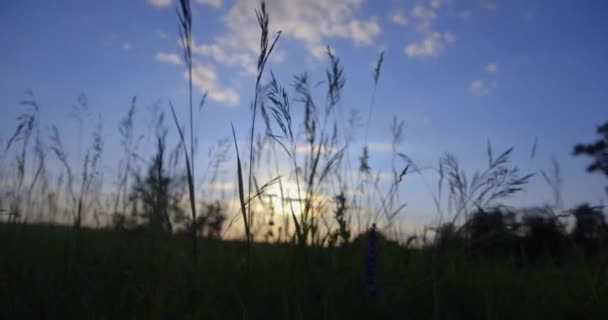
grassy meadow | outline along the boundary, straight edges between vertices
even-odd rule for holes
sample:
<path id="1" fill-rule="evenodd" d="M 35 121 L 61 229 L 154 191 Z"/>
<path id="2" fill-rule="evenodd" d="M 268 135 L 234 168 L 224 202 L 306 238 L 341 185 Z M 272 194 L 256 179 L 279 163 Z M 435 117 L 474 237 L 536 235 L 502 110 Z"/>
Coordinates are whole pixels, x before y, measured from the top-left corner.
<path id="1" fill-rule="evenodd" d="M 401 319 L 405 317 L 416 319 L 527 319 L 549 318 L 570 319 L 603 319 L 607 314 L 608 286 L 591 264 L 571 261 L 560 266 L 548 265 L 519 268 L 509 261 L 470 263 L 458 252 L 442 254 L 434 260 L 430 249 L 407 249 L 391 243 L 379 243 L 377 290 L 376 295 L 371 295 L 364 280 L 365 246 L 359 242 L 338 248 L 295 247 L 288 244 L 254 244 L 248 261 L 245 242 L 205 240 L 200 243 L 198 260 L 194 261 L 188 249 L 189 241 L 184 237 L 172 237 L 155 234 L 83 229 L 77 231 L 65 227 L 28 225 L 14 226 L 2 225 L 3 253 L 1 257 L 0 293 L 4 306 L 0 312 L 2 319 L 258 319 L 262 318 L 331 319 Z"/>
<path id="2" fill-rule="evenodd" d="M 363 126 L 344 120 L 341 102 L 347 77 L 339 58 L 328 46 L 325 80 L 320 84 L 301 73 L 286 81 L 279 80 L 266 66 L 282 36 L 269 33 L 271 20 L 263 1 L 255 14 L 259 23 L 260 49 L 248 127 L 226 128 L 233 136 L 218 143 L 206 163 L 196 162 L 199 133 L 195 121 L 205 110 L 205 95 L 195 98 L 192 86 L 192 12 L 189 0 L 180 0 L 177 11 L 185 71 L 189 75 L 188 106 L 169 105 L 151 112 L 152 127 L 143 134 L 135 129 L 140 117 L 136 97 L 120 123 L 109 125 L 119 130 L 120 163 L 104 164 L 103 120 L 84 116 L 89 112 L 86 96 L 81 96 L 73 111 L 83 134 L 78 147 L 82 155 L 77 162 L 62 142 L 61 127 L 51 126 L 50 134 L 44 134 L 39 104 L 33 93 L 28 93 L 12 135 L 3 142 L 0 166 L 0 319 L 608 319 L 608 228 L 603 207 L 583 204 L 574 208 L 563 208 L 560 191 L 561 179 L 558 161 L 546 172 L 522 172 L 512 162 L 513 147 L 497 153 L 488 141 L 488 166 L 472 174 L 465 172 L 454 155 L 444 154 L 434 166 L 422 165 L 399 150 L 404 140 L 404 123 L 396 117 L 390 125 L 392 160 L 388 184 L 371 164 L 367 127 L 375 109 L 375 93 L 381 79 L 385 53 L 380 53 L 371 74 L 370 103 L 365 109 Z M 437 222 L 413 233 L 401 229 L 402 215 L 408 206 L 400 197 L 401 187 L 412 174 L 434 178 L 426 183 L 435 205 Z M 505 206 L 506 200 L 522 192 L 533 177 L 545 179 L 555 201 L 528 208 Z M 591 171 L 604 170 L 608 124 L 598 129 L 605 142 L 575 146 L 575 153 L 592 157 L 597 161 Z M 233 199 L 202 187 L 216 183 L 223 166 L 236 182 Z M 363 131 L 362 150 L 355 149 L 352 131 Z M 141 152 L 142 134 L 151 141 L 152 154 Z M 116 170 L 110 174 L 104 171 L 111 164 Z M 189 114 L 186 121 L 179 120 L 179 114 Z M 535 156 L 536 142 L 530 154 Z"/>

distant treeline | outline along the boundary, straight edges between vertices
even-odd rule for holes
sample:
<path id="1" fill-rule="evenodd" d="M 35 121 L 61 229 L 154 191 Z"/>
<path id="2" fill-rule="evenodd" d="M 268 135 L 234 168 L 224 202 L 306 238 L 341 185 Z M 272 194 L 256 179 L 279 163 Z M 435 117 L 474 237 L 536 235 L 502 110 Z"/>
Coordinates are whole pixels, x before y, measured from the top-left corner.
<path id="1" fill-rule="evenodd" d="M 533 264 L 547 261 L 559 264 L 563 263 L 568 257 L 574 257 L 597 260 L 608 258 L 608 226 L 601 207 L 594 207 L 584 204 L 559 215 L 554 214 L 552 209 L 548 207 L 540 207 L 516 210 L 497 208 L 489 210 L 478 210 L 471 215 L 463 226 L 458 227 L 453 224 L 445 224 L 436 229 L 437 234 L 436 244 L 439 251 L 444 252 L 455 249 L 463 249 L 469 258 L 477 261 L 482 260 L 511 259 L 519 265 Z"/>

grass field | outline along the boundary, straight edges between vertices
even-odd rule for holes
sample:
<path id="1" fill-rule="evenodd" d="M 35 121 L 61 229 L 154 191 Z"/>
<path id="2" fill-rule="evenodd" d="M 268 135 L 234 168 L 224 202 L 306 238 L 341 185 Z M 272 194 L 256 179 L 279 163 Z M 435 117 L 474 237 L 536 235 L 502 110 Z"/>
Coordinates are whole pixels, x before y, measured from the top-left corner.
<path id="1" fill-rule="evenodd" d="M 225 129 L 233 135 L 220 141 L 209 152 L 206 163 L 197 153 L 199 138 L 206 138 L 194 123 L 205 114 L 205 92 L 198 107 L 193 100 L 193 14 L 189 0 L 176 2 L 179 36 L 188 83 L 188 104 L 175 107 L 170 100 L 164 110 L 150 109 L 151 124 L 144 130 L 135 99 L 118 125 L 119 154 L 114 154 L 115 163 L 104 162 L 105 142 L 102 115 L 91 121 L 86 96 L 81 95 L 73 110 L 80 133 L 77 148 L 65 148 L 58 126 L 42 123 L 39 105 L 32 91 L 27 94 L 13 134 L 3 145 L 0 165 L 0 319 L 18 319 L 608 319 L 608 225 L 603 207 L 586 204 L 564 209 L 561 194 L 562 176 L 556 159 L 550 171 L 522 172 L 512 161 L 512 147 L 498 153 L 487 143 L 488 166 L 474 172 L 467 171 L 450 152 L 441 156 L 436 164 L 419 164 L 402 151 L 405 122 L 395 116 L 390 126 L 389 166 L 376 166 L 370 159 L 369 122 L 376 109 L 375 98 L 385 54 L 380 51 L 372 74 L 371 103 L 363 109 L 368 119 L 358 123 L 354 108 L 346 123 L 341 100 L 346 79 L 338 54 L 327 46 L 327 66 L 322 83 L 304 73 L 279 81 L 266 65 L 282 33 L 270 34 L 270 18 L 264 1 L 252 14 L 258 19 L 260 40 L 253 97 L 247 124 Z M 407 205 L 399 186 L 413 175 L 422 178 L 438 219 L 423 230 L 404 230 L 402 214 Z M 506 200 L 522 191 L 534 175 L 543 177 L 551 191 L 553 203 L 521 208 L 505 205 Z M 608 123 L 597 129 L 604 139 L 589 145 L 576 145 L 574 153 L 595 158 L 588 171 L 607 170 Z M 204 189 L 219 182 L 223 172 L 230 188 Z M 356 144 L 352 132 L 364 130 L 363 139 Z M 91 134 L 89 143 L 81 139 L 83 128 Z M 138 148 L 140 141 L 147 143 L 147 153 Z M 188 113 L 187 121 L 180 121 L 179 113 Z M 536 139 L 529 158 L 535 159 Z"/>
<path id="2" fill-rule="evenodd" d="M 1 225 L 0 286 L 0 319 L 311 319 L 512 319 L 605 319 L 608 315 L 608 278 L 590 265 L 572 262 L 558 266 L 549 264 L 521 269 L 508 262 L 469 263 L 457 252 L 442 254 L 434 264 L 431 250 L 410 250 L 385 242 L 379 242 L 376 296 L 371 294 L 364 282 L 365 246 L 358 242 L 345 247 L 329 249 L 286 245 L 255 244 L 248 259 L 245 243 L 207 240 L 200 243 L 197 261 L 189 254 L 188 238 L 139 232 L 80 230 L 62 227 L 26 225 Z"/>

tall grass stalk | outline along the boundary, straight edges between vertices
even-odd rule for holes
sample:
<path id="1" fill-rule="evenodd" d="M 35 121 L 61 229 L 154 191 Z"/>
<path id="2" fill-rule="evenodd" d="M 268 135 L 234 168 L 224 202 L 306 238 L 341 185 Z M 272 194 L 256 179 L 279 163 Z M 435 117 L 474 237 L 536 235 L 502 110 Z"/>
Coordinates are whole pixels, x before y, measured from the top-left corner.
<path id="1" fill-rule="evenodd" d="M 93 141 L 90 149 L 86 152 L 81 175 L 81 185 L 79 193 L 76 215 L 75 227 L 79 228 L 82 226 L 83 216 L 87 207 L 87 201 L 91 187 L 95 178 L 99 175 L 98 168 L 101 160 L 103 149 L 102 126 L 101 116 L 98 121 L 93 133 Z"/>
<path id="2" fill-rule="evenodd" d="M 241 213 L 244 224 L 246 239 L 249 249 L 250 235 L 250 229 L 249 220 L 247 216 L 247 211 L 245 202 L 244 191 L 243 175 L 241 162 L 236 135 L 234 130 L 234 126 L 232 126 L 232 130 L 237 159 L 237 178 L 238 192 L 240 208 Z"/>
<path id="3" fill-rule="evenodd" d="M 343 71 L 338 59 L 328 50 L 331 62 L 327 75 L 328 93 L 324 109 L 319 109 L 313 98 L 309 79 L 306 73 L 294 76 L 295 101 L 304 104 L 304 131 L 305 151 L 303 170 L 298 163 L 298 152 L 297 139 L 294 134 L 289 97 L 284 89 L 280 86 L 273 74 L 268 91 L 268 99 L 273 103 L 267 108 L 262 104 L 262 113 L 266 123 L 268 135 L 278 144 L 282 147 L 292 163 L 295 176 L 297 191 L 297 201 L 300 206 L 299 219 L 295 213 L 292 206 L 290 206 L 295 228 L 296 241 L 301 244 L 306 244 L 309 240 L 318 245 L 328 238 L 329 233 L 324 237 L 319 236 L 319 216 L 325 204 L 319 198 L 321 190 L 327 179 L 333 176 L 341 164 L 346 146 L 338 149 L 338 130 L 336 121 L 329 121 L 335 116 L 334 111 L 340 99 L 344 83 Z M 272 130 L 270 115 L 273 117 L 275 126 L 279 127 L 282 135 L 275 135 Z"/>
<path id="4" fill-rule="evenodd" d="M 132 173 L 132 164 L 137 148 L 139 140 L 135 141 L 134 130 L 134 119 L 136 111 L 136 97 L 133 97 L 129 109 L 127 113 L 120 122 L 118 129 L 121 139 L 121 144 L 124 153 L 123 158 L 119 164 L 117 175 L 117 189 L 114 197 L 113 216 L 116 220 L 119 214 L 123 216 L 125 215 L 128 204 L 127 194 L 129 185 L 129 177 Z"/>
<path id="5" fill-rule="evenodd" d="M 7 143 L 5 150 L 6 153 L 11 149 L 12 145 L 18 142 L 22 142 L 15 160 L 17 165 L 17 185 L 13 188 L 12 195 L 9 206 L 9 221 L 15 222 L 25 213 L 28 208 L 23 208 L 22 197 L 22 192 L 26 179 L 26 173 L 29 145 L 33 135 L 36 143 L 36 149 L 39 149 L 40 134 L 39 127 L 39 113 L 40 109 L 32 92 L 26 91 L 27 98 L 20 103 L 28 109 L 22 113 L 17 117 L 18 125 L 15 131 Z M 42 157 L 29 189 L 28 202 L 32 195 L 33 188 L 44 165 L 44 158 Z"/>
<path id="6" fill-rule="evenodd" d="M 189 109 L 190 135 L 190 151 L 188 151 L 184 134 L 177 117 L 173 106 L 170 102 L 170 106 L 175 124 L 178 130 L 179 136 L 183 149 L 186 163 L 189 200 L 192 222 L 191 231 L 193 256 L 197 257 L 197 232 L 195 229 L 197 219 L 196 204 L 196 198 L 194 176 L 195 172 L 194 167 L 194 146 L 193 105 L 192 68 L 192 13 L 190 5 L 190 0 L 180 0 L 179 8 L 176 9 L 180 24 L 179 27 L 180 40 L 183 48 L 184 60 L 187 68 L 189 89 L 188 92 L 189 100 L 188 111 Z"/>
<path id="7" fill-rule="evenodd" d="M 252 184 L 254 163 L 254 150 L 253 145 L 255 133 L 255 128 L 257 112 L 259 101 L 259 97 L 262 90 L 261 85 L 261 81 L 267 61 L 280 37 L 281 32 L 279 31 L 272 42 L 269 41 L 269 27 L 270 19 L 266 7 L 265 1 L 262 1 L 260 5 L 260 9 L 256 11 L 256 16 L 261 33 L 260 40 L 260 51 L 258 59 L 254 98 L 252 107 L 251 130 L 250 129 L 249 154 L 248 193 L 248 201 L 251 201 Z M 253 219 L 251 207 L 251 203 L 248 204 L 246 217 L 247 221 L 246 235 L 248 243 L 249 243 L 251 237 L 250 228 L 253 223 Z M 238 183 L 242 183 L 240 177 Z M 244 198 L 241 194 L 240 198 Z"/>

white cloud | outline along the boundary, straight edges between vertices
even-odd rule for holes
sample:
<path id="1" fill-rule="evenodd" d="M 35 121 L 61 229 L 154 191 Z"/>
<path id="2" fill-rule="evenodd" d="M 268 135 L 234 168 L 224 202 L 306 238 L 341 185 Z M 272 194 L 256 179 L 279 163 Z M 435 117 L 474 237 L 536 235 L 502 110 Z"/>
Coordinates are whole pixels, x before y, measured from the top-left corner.
<path id="1" fill-rule="evenodd" d="M 170 6 L 172 1 L 173 0 L 148 0 L 148 4 L 149 3 L 153 6 L 159 8 L 165 8 Z"/>
<path id="2" fill-rule="evenodd" d="M 390 18 L 393 23 L 400 25 L 406 25 L 408 21 L 407 20 L 404 14 L 401 10 L 397 10 L 391 14 Z"/>
<path id="3" fill-rule="evenodd" d="M 199 88 L 203 92 L 207 92 L 209 98 L 215 101 L 222 102 L 231 105 L 235 105 L 239 103 L 239 96 L 235 89 L 229 88 L 223 88 L 219 83 L 214 69 L 210 66 L 201 64 L 198 64 L 192 68 L 192 79 L 193 85 Z M 188 79 L 188 73 L 185 71 L 184 77 Z"/>
<path id="4" fill-rule="evenodd" d="M 443 35 L 437 32 L 432 32 L 427 34 L 423 40 L 419 42 L 414 42 L 407 45 L 404 50 L 405 54 L 409 57 L 434 57 L 439 55 L 445 48 L 446 44 L 451 43 L 455 41 L 455 36 L 448 32 L 444 33 Z"/>
<path id="5" fill-rule="evenodd" d="M 471 92 L 479 96 L 486 94 L 487 94 L 487 89 L 486 91 L 485 85 L 483 80 L 475 80 L 471 83 L 470 88 Z"/>
<path id="6" fill-rule="evenodd" d="M 323 57 L 327 55 L 327 47 L 322 45 L 320 45 L 313 48 L 309 49 L 311 56 L 312 56 L 318 59 L 322 59 Z M 331 49 L 333 54 L 334 51 L 333 50 L 335 49 Z"/>
<path id="7" fill-rule="evenodd" d="M 446 47 L 448 45 L 456 41 L 456 36 L 452 33 L 448 31 L 442 33 L 434 30 L 433 25 L 434 20 L 438 17 L 438 11 L 442 4 L 442 2 L 438 0 L 431 0 L 428 7 L 422 4 L 416 5 L 412 10 L 412 16 L 415 22 L 416 28 L 417 31 L 425 37 L 421 40 L 412 42 L 406 45 L 403 52 L 409 57 L 435 57 L 442 53 Z"/>
<path id="8" fill-rule="evenodd" d="M 470 91 L 477 96 L 485 96 L 490 94 L 493 90 L 497 88 L 497 81 L 495 80 L 482 79 L 478 79 L 473 81 L 470 85 Z M 490 74 L 495 74 L 499 71 L 497 63 L 488 63 L 484 70 Z"/>
<path id="9" fill-rule="evenodd" d="M 418 31 L 425 32 L 430 31 L 431 25 L 432 27 L 432 22 L 437 16 L 435 9 L 431 8 L 426 8 L 422 5 L 418 5 L 413 8 L 412 12 L 412 16 L 415 17 L 418 22 L 417 27 Z"/>
<path id="10" fill-rule="evenodd" d="M 498 72 L 498 65 L 495 63 L 489 63 L 486 67 L 486 71 L 489 73 L 494 74 Z"/>
<path id="11" fill-rule="evenodd" d="M 220 8 L 222 4 L 222 0 L 197 0 L 195 1 L 202 4 L 206 4 L 215 8 Z"/>
<path id="12" fill-rule="evenodd" d="M 180 56 L 176 54 L 160 52 L 156 54 L 155 59 L 160 62 L 164 62 L 169 63 L 176 65 L 181 65 L 182 62 Z"/>
<path id="13" fill-rule="evenodd" d="M 426 37 L 423 41 L 411 43 L 406 46 L 404 50 L 406 55 L 411 57 L 435 56 L 442 50 L 439 38 L 437 32 Z"/>
<path id="14" fill-rule="evenodd" d="M 434 19 L 436 16 L 435 7 L 431 8 L 427 8 L 423 5 L 416 5 L 412 10 L 412 15 L 418 18 L 423 19 Z"/>
<path id="15" fill-rule="evenodd" d="M 364 0 L 315 0 L 299 1 L 267 0 L 267 7 L 270 17 L 270 34 L 273 38 L 277 31 L 282 30 L 282 37 L 302 43 L 312 57 L 322 57 L 320 48 L 325 48 L 328 39 L 335 38 L 342 38 L 350 41 L 356 46 L 372 46 L 376 37 L 382 31 L 377 18 L 373 17 L 364 19 L 357 16 Z M 223 64 L 240 67 L 245 73 L 254 73 L 259 49 L 259 28 L 255 13 L 259 5 L 259 1 L 243 0 L 236 0 L 223 19 L 227 32 L 214 38 L 211 43 L 204 43 L 197 46 L 195 52 L 212 58 L 216 61 Z M 278 62 L 285 59 L 285 53 L 278 58 Z"/>
<path id="16" fill-rule="evenodd" d="M 471 83 L 470 88 L 471 92 L 477 96 L 485 96 L 490 94 L 492 90 L 493 90 L 497 88 L 497 84 L 495 81 L 491 81 L 478 79 L 479 80 L 475 80 Z"/>
<path id="17" fill-rule="evenodd" d="M 443 34 L 443 38 L 447 43 L 451 43 L 455 42 L 456 38 L 454 34 L 448 31 Z"/>
<path id="18" fill-rule="evenodd" d="M 128 42 L 124 42 L 122 48 L 127 51 L 131 50 L 133 46 L 132 45 L 131 43 L 127 41 Z"/>
<path id="19" fill-rule="evenodd" d="M 272 62 L 278 64 L 280 64 L 284 62 L 286 58 L 286 54 L 285 50 L 280 49 L 275 47 L 272 54 L 269 59 Z"/>
<path id="20" fill-rule="evenodd" d="M 239 53 L 235 52 L 230 55 L 224 48 L 224 47 L 218 44 L 212 44 L 208 45 L 204 44 L 198 45 L 193 40 L 193 53 L 211 57 L 219 63 L 231 66 L 237 66 L 241 68 L 243 72 L 250 74 L 256 74 L 256 61 L 254 56 L 246 53 Z"/>
<path id="21" fill-rule="evenodd" d="M 352 20 L 349 25 L 349 31 L 350 37 L 354 44 L 358 46 L 368 46 L 372 45 L 375 36 L 380 33 L 380 27 L 377 21 L 377 18 L 373 17 L 369 21 L 356 20 Z"/>

